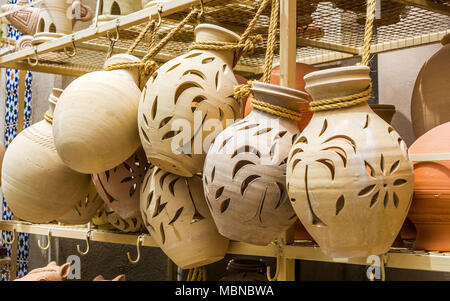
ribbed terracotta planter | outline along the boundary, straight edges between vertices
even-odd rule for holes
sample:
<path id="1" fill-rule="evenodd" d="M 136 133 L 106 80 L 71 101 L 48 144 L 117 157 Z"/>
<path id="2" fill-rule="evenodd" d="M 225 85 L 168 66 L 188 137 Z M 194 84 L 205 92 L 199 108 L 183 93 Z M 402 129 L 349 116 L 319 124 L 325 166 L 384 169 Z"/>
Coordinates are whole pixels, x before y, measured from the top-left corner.
<path id="1" fill-rule="evenodd" d="M 403 223 L 412 199 L 413 185 L 413 174 L 412 165 L 408 157 L 406 144 L 392 127 L 373 112 L 367 103 L 345 108 L 315 112 L 310 122 L 296 140 L 289 155 L 287 170 L 287 186 L 291 203 L 302 223 L 327 256 L 334 257 L 363 257 L 374 254 L 382 254 L 389 250 Z M 364 66 L 352 66 L 324 70 L 311 73 L 305 76 L 306 88 L 314 100 L 320 100 L 351 95 L 365 90 L 370 85 L 369 68 Z"/>
<path id="2" fill-rule="evenodd" d="M 206 265 L 223 259 L 228 248 L 229 240 L 219 234 L 207 206 L 204 196 L 201 178 L 197 176 L 186 178 L 167 172 L 159 168 L 154 168 L 148 171 L 142 186 L 141 197 L 141 210 L 144 223 L 155 241 L 169 258 L 178 266 L 185 269 Z"/>
<path id="3" fill-rule="evenodd" d="M 420 161 L 414 163 L 415 181 L 413 202 L 408 216 L 415 225 L 417 233 L 416 240 L 414 244 L 414 249 L 444 251 L 450 251 L 450 161 Z M 410 154 L 433 153 L 439 153 L 450 152 L 450 122 L 447 122 L 430 130 L 415 141 L 409 149 Z"/>
<path id="4" fill-rule="evenodd" d="M 140 187 L 143 179 L 150 165 L 147 161 L 145 154 L 141 146 L 130 158 L 114 168 L 110 170 L 92 175 L 92 180 L 99 194 L 108 206 L 112 209 L 121 217 L 125 219 L 141 216 L 140 209 Z"/>
<path id="5" fill-rule="evenodd" d="M 203 173 L 203 179 L 206 199 L 218 228 L 221 234 L 231 239 L 258 245 L 267 245 L 294 223 L 296 216 L 288 200 L 285 184 L 285 171 L 288 154 L 293 142 L 299 133 L 296 120 L 281 117 L 259 110 L 255 109 L 242 120 L 230 126 L 217 136 L 206 157 Z M 259 82 L 254 82 L 252 90 L 256 98 L 267 103 L 299 112 L 301 104 L 307 103 L 307 94 L 297 90 Z"/>
<path id="6" fill-rule="evenodd" d="M 79 172 L 89 174 L 101 172 L 114 168 L 129 158 L 137 149 L 140 143 L 137 128 L 137 114 L 139 99 L 141 93 L 137 85 L 138 79 L 138 73 L 136 69 L 91 72 L 80 77 L 71 82 L 62 94 L 55 110 L 53 125 L 53 134 L 57 151 L 64 163 L 71 168 Z M 118 62 L 139 62 L 136 57 L 125 54 L 118 54 L 107 60 L 105 66 Z"/>
<path id="7" fill-rule="evenodd" d="M 151 163 L 169 172 L 183 176 L 190 177 L 202 171 L 204 161 L 209 144 L 220 131 L 235 120 L 242 117 L 241 104 L 233 98 L 233 86 L 238 85 L 232 70 L 234 51 L 191 50 L 186 54 L 171 60 L 160 67 L 148 81 L 143 91 L 139 106 L 138 123 L 141 141 L 148 159 Z M 238 41 L 239 36 L 228 30 L 214 25 L 202 24 L 195 28 L 196 41 L 213 41 L 234 42 Z"/>
<path id="8" fill-rule="evenodd" d="M 52 133 L 52 125 L 47 120 L 43 120 L 22 131 L 10 144 L 5 154 L 2 167 L 2 187 L 4 195 L 9 207 L 17 218 L 36 223 L 45 223 L 55 220 L 73 208 L 79 200 L 83 199 L 86 193 L 90 179 L 88 175 L 78 173 L 66 166 L 58 155 L 55 148 Z M 52 114 L 61 89 L 54 89 L 49 99 L 49 112 Z"/>

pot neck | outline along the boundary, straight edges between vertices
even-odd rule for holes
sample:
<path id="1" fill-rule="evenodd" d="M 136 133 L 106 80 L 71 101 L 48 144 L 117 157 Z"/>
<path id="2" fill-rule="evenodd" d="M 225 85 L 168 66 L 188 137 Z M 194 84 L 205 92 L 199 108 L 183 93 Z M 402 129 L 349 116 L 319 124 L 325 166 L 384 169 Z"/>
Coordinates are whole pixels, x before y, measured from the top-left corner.
<path id="1" fill-rule="evenodd" d="M 106 61 L 104 65 L 105 68 L 112 65 L 116 63 L 133 62 L 140 62 L 140 59 L 132 55 L 131 55 L 123 53 L 122 54 L 118 54 L 114 55 L 107 60 Z M 120 69 L 106 72 L 115 72 L 119 73 L 133 81 L 138 87 L 139 85 L 139 74 L 137 68 L 133 68 L 129 69 Z"/>

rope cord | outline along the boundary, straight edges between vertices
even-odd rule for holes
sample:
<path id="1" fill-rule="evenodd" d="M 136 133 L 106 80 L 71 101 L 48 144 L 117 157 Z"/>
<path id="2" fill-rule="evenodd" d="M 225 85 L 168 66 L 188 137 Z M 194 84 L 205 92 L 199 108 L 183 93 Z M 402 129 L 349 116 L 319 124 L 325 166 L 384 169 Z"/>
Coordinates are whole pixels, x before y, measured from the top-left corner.
<path id="1" fill-rule="evenodd" d="M 279 106 L 275 105 L 253 98 L 251 103 L 253 107 L 254 108 L 274 115 L 294 120 L 298 120 L 301 118 L 301 114 L 302 113 Z"/>
<path id="2" fill-rule="evenodd" d="M 53 115 L 48 111 L 46 111 L 44 115 L 44 119 L 47 121 L 52 124 L 53 122 Z"/>
<path id="3" fill-rule="evenodd" d="M 206 281 L 206 270 L 205 266 L 201 266 L 203 267 L 197 267 L 189 270 L 189 272 L 186 280 L 189 281 Z"/>

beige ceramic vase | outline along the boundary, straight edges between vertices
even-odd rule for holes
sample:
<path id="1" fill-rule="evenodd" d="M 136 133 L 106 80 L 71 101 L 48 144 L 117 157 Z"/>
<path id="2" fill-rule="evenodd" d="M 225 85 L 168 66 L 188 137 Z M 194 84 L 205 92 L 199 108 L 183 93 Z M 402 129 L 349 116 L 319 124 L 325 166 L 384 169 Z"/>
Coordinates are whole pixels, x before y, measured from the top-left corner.
<path id="1" fill-rule="evenodd" d="M 450 34 L 447 34 L 441 41 L 443 47 L 427 60 L 421 69 L 416 80 L 411 101 L 411 111 L 412 123 L 415 135 L 417 138 L 433 128 L 439 125 L 450 121 L 450 87 L 449 83 L 450 79 Z"/>
<path id="2" fill-rule="evenodd" d="M 107 230 L 114 229 L 115 229 L 109 222 L 106 214 L 104 202 L 102 204 L 93 217 L 92 216 L 91 223 L 92 225 L 98 228 Z"/>
<path id="3" fill-rule="evenodd" d="M 219 234 L 207 206 L 204 196 L 201 178 L 197 176 L 186 178 L 167 172 L 159 168 L 154 168 L 148 171 L 143 183 L 141 193 L 141 210 L 144 223 L 155 241 L 169 258 L 178 266 L 185 269 L 206 265 L 223 259 L 228 248 L 229 240 Z"/>
<path id="4" fill-rule="evenodd" d="M 79 200 L 83 199 L 86 193 L 90 179 L 88 175 L 81 174 L 67 167 L 58 156 L 54 145 L 52 133 L 52 126 L 47 120 L 43 120 L 22 131 L 10 144 L 5 154 L 2 171 L 3 192 L 9 207 L 16 217 L 30 222 L 43 223 L 55 220 L 73 208 Z M 62 90 L 54 89 L 49 98 L 49 113 L 52 114 L 55 105 Z"/>
<path id="5" fill-rule="evenodd" d="M 405 142 L 391 126 L 374 113 L 366 102 L 355 106 L 325 111 L 316 111 L 310 122 L 297 139 L 289 155 L 287 170 L 287 189 L 293 206 L 302 223 L 327 256 L 334 257 L 363 257 L 387 252 L 398 234 L 407 214 L 412 198 L 414 177 Z M 305 76 L 306 88 L 314 100 L 320 100 L 351 95 L 365 91 L 370 83 L 369 68 L 364 66 L 351 66 L 314 72 Z"/>
<path id="6" fill-rule="evenodd" d="M 39 18 L 40 8 L 36 7 L 27 7 L 6 16 L 5 16 L 8 21 L 17 29 L 25 35 L 34 35 L 36 31 Z M 1 12 L 3 13 L 20 8 L 20 6 L 28 5 L 29 1 L 27 0 L 18 0 L 16 4 L 6 4 L 1 6 Z"/>
<path id="7" fill-rule="evenodd" d="M 122 15 L 126 15 L 138 11 L 142 9 L 142 0 L 100 0 L 100 14 L 98 17 L 98 25 L 115 19 Z"/>
<path id="8" fill-rule="evenodd" d="M 106 217 L 108 222 L 115 228 L 121 231 L 126 233 L 131 232 L 141 232 L 145 229 L 143 221 L 141 217 L 141 216 L 124 219 L 113 210 L 105 204 L 104 211 L 104 213 Z"/>
<path id="9" fill-rule="evenodd" d="M 141 93 L 137 85 L 138 79 L 138 73 L 135 68 L 126 70 L 98 71 L 86 74 L 76 79 L 64 90 L 56 107 L 53 125 L 53 132 L 56 148 L 62 160 L 71 168 L 79 172 L 90 174 L 101 172 L 111 169 L 125 161 L 136 151 L 140 144 L 137 128 L 137 114 L 139 99 Z M 125 54 L 118 54 L 107 60 L 105 64 L 109 65 L 116 62 L 128 61 L 135 62 L 139 61 L 136 57 Z"/>
<path id="10" fill-rule="evenodd" d="M 285 184 L 285 173 L 288 155 L 293 143 L 300 132 L 296 120 L 280 117 L 254 108 L 250 114 L 240 121 L 227 128 L 217 136 L 206 157 L 203 173 L 203 180 L 206 199 L 209 205 L 216 224 L 221 234 L 230 239 L 258 245 L 266 245 L 278 237 L 285 230 L 295 222 L 296 216 L 288 200 Z M 254 82 L 252 90 L 255 98 L 264 102 L 299 112 L 302 105 L 307 104 L 307 94 L 301 91 L 261 82 Z"/>
<path id="11" fill-rule="evenodd" d="M 242 108 L 240 103 L 233 98 L 233 86 L 238 85 L 232 70 L 234 55 L 233 51 L 192 50 L 186 54 L 171 60 L 160 67 L 148 81 L 143 91 L 139 106 L 138 123 L 141 140 L 148 159 L 151 163 L 172 173 L 187 177 L 191 176 L 202 171 L 205 156 L 211 142 L 220 131 L 235 120 L 242 117 Z M 232 32 L 218 26 L 206 24 L 200 24 L 195 29 L 196 41 L 212 41 L 235 42 L 240 38 Z"/>
<path id="12" fill-rule="evenodd" d="M 87 190 L 83 198 L 78 201 L 69 211 L 62 216 L 57 219 L 58 222 L 65 224 L 72 225 L 85 224 L 89 222 L 96 213 L 103 203 L 102 198 L 98 194 L 94 185 L 92 181 L 91 181 Z"/>
<path id="13" fill-rule="evenodd" d="M 140 209 L 140 187 L 143 179 L 150 165 L 147 161 L 145 154 L 141 146 L 131 157 L 119 165 L 110 170 L 92 175 L 92 179 L 98 192 L 107 205 L 112 209 L 120 216 L 125 219 L 141 216 Z"/>

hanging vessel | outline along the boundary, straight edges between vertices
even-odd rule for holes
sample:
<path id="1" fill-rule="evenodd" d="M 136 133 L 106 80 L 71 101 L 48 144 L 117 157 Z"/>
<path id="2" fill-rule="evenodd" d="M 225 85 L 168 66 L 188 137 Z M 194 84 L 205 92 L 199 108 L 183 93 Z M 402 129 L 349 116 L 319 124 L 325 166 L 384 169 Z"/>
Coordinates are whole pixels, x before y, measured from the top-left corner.
<path id="1" fill-rule="evenodd" d="M 51 123 L 45 119 L 22 131 L 12 142 L 6 151 L 2 167 L 2 174 L 3 192 L 9 208 L 13 211 L 15 217 L 28 221 L 38 223 L 45 223 L 55 220 L 73 208 L 85 195 L 90 181 L 89 176 L 74 171 L 66 166 L 59 157 L 54 146 Z M 62 90 L 54 89 L 49 98 L 49 115 L 53 114 L 54 107 Z"/>
<path id="2" fill-rule="evenodd" d="M 141 216 L 124 219 L 113 210 L 105 204 L 104 210 L 104 214 L 105 214 L 108 221 L 113 227 L 121 231 L 126 233 L 131 232 L 141 232 L 145 229 L 142 218 Z"/>
<path id="3" fill-rule="evenodd" d="M 189 177 L 202 171 L 203 164 L 209 144 L 222 129 L 242 116 L 241 105 L 233 96 L 233 86 L 238 85 L 232 70 L 234 55 L 233 50 L 222 51 L 202 50 L 192 50 L 186 54 L 171 60 L 160 67 L 153 75 L 147 83 L 143 91 L 139 106 L 138 123 L 141 140 L 148 159 L 151 163 L 174 174 Z M 200 24 L 195 29 L 196 41 L 211 41 L 236 42 L 240 39 L 236 34 L 218 26 L 207 24 Z"/>
<path id="4" fill-rule="evenodd" d="M 155 241 L 168 257 L 179 267 L 186 269 L 203 266 L 223 259 L 228 248 L 229 240 L 219 234 L 207 206 L 204 196 L 201 178 L 197 176 L 186 178 L 167 172 L 159 168 L 154 168 L 148 171 L 143 183 L 141 193 L 141 211 L 144 223 Z"/>
<path id="5" fill-rule="evenodd" d="M 289 155 L 287 170 L 287 186 L 291 203 L 302 223 L 327 256 L 334 257 L 363 257 L 387 252 L 401 228 L 411 202 L 413 189 L 413 177 L 412 164 L 409 160 L 406 145 L 396 131 L 372 111 L 367 102 L 356 105 L 337 109 L 315 112 L 310 122 L 296 140 Z M 314 100 L 321 100 L 344 97 L 365 91 L 370 85 L 369 68 L 365 66 L 351 66 L 314 72 L 305 76 L 306 88 Z"/>
<path id="6" fill-rule="evenodd" d="M 90 223 L 98 228 L 105 229 L 116 229 L 109 223 L 108 219 L 107 215 L 106 215 L 104 203 L 102 203 L 102 204 L 95 214 L 92 218 Z"/>
<path id="7" fill-rule="evenodd" d="M 414 171 L 415 175 L 414 190 L 414 197 L 408 217 L 409 217 L 414 224 L 417 232 L 416 239 L 413 248 L 423 250 L 450 251 L 450 160 L 445 161 L 422 161 L 414 162 Z M 445 153 L 450 152 L 450 122 L 447 122 L 430 130 L 415 141 L 409 149 L 411 154 L 422 154 Z"/>
<path id="8" fill-rule="evenodd" d="M 266 245 L 278 237 L 286 229 L 295 222 L 296 216 L 288 200 L 285 184 L 285 171 L 288 154 L 296 137 L 299 133 L 296 120 L 277 116 L 255 108 L 247 117 L 225 129 L 217 136 L 206 157 L 203 173 L 203 180 L 206 198 L 219 231 L 223 235 L 233 240 L 260 245 Z M 254 81 L 252 91 L 256 99 L 294 111 L 299 112 L 301 105 L 307 103 L 307 94 L 300 91 L 279 86 Z"/>
<path id="9" fill-rule="evenodd" d="M 131 157 L 119 165 L 110 170 L 92 175 L 92 179 L 98 192 L 107 205 L 121 217 L 125 219 L 140 217 L 140 187 L 147 170 L 149 169 L 150 165 L 147 161 L 145 154 L 141 146 Z"/>
<path id="10" fill-rule="evenodd" d="M 85 194 L 73 207 L 73 208 L 57 219 L 57 221 L 64 224 L 73 225 L 85 224 L 89 222 L 96 213 L 99 208 L 103 205 L 103 201 L 98 194 L 94 185 L 91 181 Z"/>
<path id="11" fill-rule="evenodd" d="M 449 84 L 450 74 L 450 34 L 447 34 L 441 41 L 443 47 L 432 56 L 425 62 L 420 71 L 416 80 L 411 101 L 411 112 L 412 124 L 414 131 L 416 137 L 420 137 L 433 128 L 439 125 L 450 121 L 450 88 Z"/>
<path id="12" fill-rule="evenodd" d="M 114 20 L 122 15 L 126 15 L 138 11 L 142 9 L 142 0 L 100 0 L 100 6 L 99 10 L 100 14 L 98 17 L 98 25 L 102 24 L 109 21 Z"/>
<path id="13" fill-rule="evenodd" d="M 233 259 L 228 262 L 225 275 L 218 281 L 267 281 L 266 270 L 267 269 L 266 265 L 262 260 L 246 259 Z"/>
<path id="14" fill-rule="evenodd" d="M 5 16 L 6 19 L 17 29 L 25 35 L 34 35 L 36 31 L 40 13 L 40 9 L 36 7 L 27 7 L 13 13 Z M 16 4 L 6 4 L 1 6 L 1 12 L 4 13 L 8 12 L 12 10 L 18 9 L 22 6 L 29 4 L 29 0 L 18 0 Z"/>
<path id="15" fill-rule="evenodd" d="M 76 79 L 64 90 L 56 107 L 53 125 L 53 132 L 56 148 L 61 158 L 67 166 L 79 172 L 89 174 L 101 172 L 114 168 L 129 158 L 137 149 L 140 143 L 137 128 L 137 114 L 139 99 L 141 93 L 138 87 L 138 74 L 137 69 L 123 69 L 119 70 L 90 72 Z M 113 55 L 104 65 L 108 66 L 118 62 L 140 62 L 136 57 L 126 54 Z"/>

